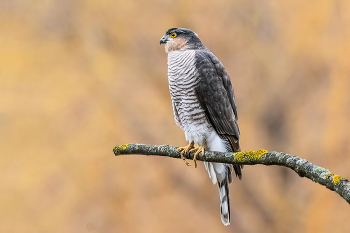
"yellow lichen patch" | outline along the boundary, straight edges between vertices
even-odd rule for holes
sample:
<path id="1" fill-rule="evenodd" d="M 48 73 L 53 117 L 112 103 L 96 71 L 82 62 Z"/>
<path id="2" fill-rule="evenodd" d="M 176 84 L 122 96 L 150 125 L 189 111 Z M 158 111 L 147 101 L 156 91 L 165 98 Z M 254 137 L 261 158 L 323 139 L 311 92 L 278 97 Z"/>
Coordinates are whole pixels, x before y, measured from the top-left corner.
<path id="1" fill-rule="evenodd" d="M 325 176 L 328 180 L 328 178 L 334 176 L 334 174 L 332 173 L 328 173 L 330 174 L 326 174 Z"/>
<path id="2" fill-rule="evenodd" d="M 116 146 L 113 151 L 115 152 L 113 153 L 117 154 L 115 155 L 120 154 L 120 152 L 126 149 L 129 144 L 124 144 L 122 145 Z"/>
<path id="3" fill-rule="evenodd" d="M 337 184 L 340 180 L 345 181 L 347 181 L 347 179 L 342 177 L 338 175 L 334 175 L 333 173 L 328 173 L 330 174 L 326 174 L 325 176 L 327 179 L 331 177 L 332 177 L 332 180 L 334 184 Z"/>
<path id="4" fill-rule="evenodd" d="M 328 180 L 328 178 L 334 176 L 334 174 L 332 173 L 328 173 L 330 174 L 326 174 L 325 176 Z"/>
<path id="5" fill-rule="evenodd" d="M 333 178 L 333 183 L 336 184 L 341 180 L 343 181 L 347 181 L 348 180 L 338 175 L 335 175 Z"/>
<path id="6" fill-rule="evenodd" d="M 268 152 L 267 150 L 263 149 L 255 151 L 253 150 L 238 152 L 237 151 L 234 155 L 235 159 L 240 162 L 242 162 L 246 160 L 244 159 L 251 160 L 260 159 L 262 155 Z"/>

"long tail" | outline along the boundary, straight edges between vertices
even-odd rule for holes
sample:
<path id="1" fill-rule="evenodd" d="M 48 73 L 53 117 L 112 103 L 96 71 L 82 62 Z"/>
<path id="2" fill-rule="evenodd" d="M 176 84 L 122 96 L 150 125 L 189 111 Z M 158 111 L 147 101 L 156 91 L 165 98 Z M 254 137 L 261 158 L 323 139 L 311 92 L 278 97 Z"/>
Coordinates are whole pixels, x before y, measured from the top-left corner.
<path id="1" fill-rule="evenodd" d="M 234 170 L 237 177 L 240 179 L 242 178 L 242 170 L 243 166 L 235 164 L 234 166 L 228 164 L 218 163 L 204 162 L 205 167 L 208 172 L 209 176 L 214 184 L 218 183 L 219 194 L 220 198 L 220 207 L 221 217 L 222 223 L 226 226 L 230 224 L 230 210 L 229 189 L 229 185 L 232 181 L 232 170 Z M 239 140 L 235 137 L 224 136 L 224 139 L 217 135 L 212 140 L 208 140 L 207 145 L 207 149 L 210 151 L 220 151 L 224 152 L 229 151 L 240 151 Z"/>
<path id="2" fill-rule="evenodd" d="M 229 190 L 229 178 L 230 177 L 226 176 L 226 180 L 225 178 L 222 182 L 218 182 L 218 186 L 220 198 L 220 207 L 221 219 L 222 223 L 226 226 L 230 224 L 230 209 Z"/>
<path id="3" fill-rule="evenodd" d="M 204 162 L 204 164 L 213 183 L 213 184 L 217 183 L 218 185 L 220 201 L 220 210 L 222 223 L 226 226 L 230 224 L 230 211 L 229 190 L 229 184 L 231 181 L 231 169 L 229 165 L 220 163 L 216 163 Z"/>

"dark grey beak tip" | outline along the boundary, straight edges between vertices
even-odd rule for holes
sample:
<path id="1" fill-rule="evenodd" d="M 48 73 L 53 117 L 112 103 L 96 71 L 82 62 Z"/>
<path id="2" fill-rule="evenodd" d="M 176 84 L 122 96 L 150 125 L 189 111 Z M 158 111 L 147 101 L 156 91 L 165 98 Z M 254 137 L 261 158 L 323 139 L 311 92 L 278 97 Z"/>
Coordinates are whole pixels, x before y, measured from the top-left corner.
<path id="1" fill-rule="evenodd" d="M 160 44 L 165 44 L 166 43 L 166 39 L 164 37 L 160 39 Z"/>

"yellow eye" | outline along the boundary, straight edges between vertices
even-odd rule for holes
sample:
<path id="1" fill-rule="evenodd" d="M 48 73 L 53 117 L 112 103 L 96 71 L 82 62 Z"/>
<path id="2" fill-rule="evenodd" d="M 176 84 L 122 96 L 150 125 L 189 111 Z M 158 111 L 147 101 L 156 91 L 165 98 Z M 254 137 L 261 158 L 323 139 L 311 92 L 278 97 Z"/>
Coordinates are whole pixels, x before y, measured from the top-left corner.
<path id="1" fill-rule="evenodd" d="M 170 37 L 174 38 L 178 35 L 174 32 L 170 34 Z"/>

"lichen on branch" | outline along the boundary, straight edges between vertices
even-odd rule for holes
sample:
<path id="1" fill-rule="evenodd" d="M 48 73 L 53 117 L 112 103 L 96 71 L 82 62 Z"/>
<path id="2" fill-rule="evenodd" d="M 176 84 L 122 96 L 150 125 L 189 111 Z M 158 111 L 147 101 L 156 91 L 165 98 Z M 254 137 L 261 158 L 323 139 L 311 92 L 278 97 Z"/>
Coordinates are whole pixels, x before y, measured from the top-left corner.
<path id="1" fill-rule="evenodd" d="M 229 152 L 217 152 L 205 151 L 204 155 L 200 153 L 197 157 L 197 161 L 217 162 L 230 164 L 253 165 L 259 164 L 264 165 L 274 165 L 287 167 L 293 170 L 301 177 L 305 177 L 317 183 L 322 185 L 331 190 L 336 192 L 350 204 L 350 183 L 347 179 L 332 173 L 327 169 L 313 164 L 304 159 L 286 153 L 273 151 L 269 152 L 265 150 L 258 150 L 256 151 L 246 151 L 233 153 Z M 175 158 L 181 158 L 181 154 L 177 150 L 177 148 L 169 145 L 155 145 L 133 144 L 125 144 L 114 147 L 113 151 L 116 156 L 123 155 L 132 154 L 151 155 Z M 193 159 L 193 154 L 186 155 L 187 159 Z"/>

